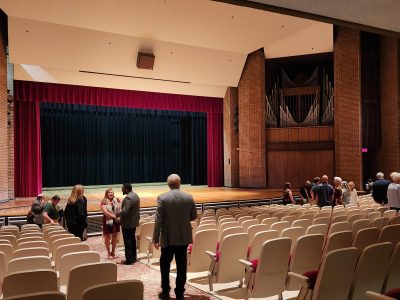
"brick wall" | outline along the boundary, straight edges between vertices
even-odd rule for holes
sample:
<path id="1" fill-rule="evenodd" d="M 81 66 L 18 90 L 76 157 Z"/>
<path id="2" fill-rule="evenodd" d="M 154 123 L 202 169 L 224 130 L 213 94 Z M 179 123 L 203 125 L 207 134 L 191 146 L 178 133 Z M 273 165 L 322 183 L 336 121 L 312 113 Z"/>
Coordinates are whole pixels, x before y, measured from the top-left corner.
<path id="1" fill-rule="evenodd" d="M 242 187 L 266 187 L 266 141 L 265 118 L 265 56 L 262 48 L 248 55 L 238 86 L 239 128 L 239 185 Z"/>
<path id="2" fill-rule="evenodd" d="M 238 115 L 238 89 L 235 87 L 228 87 L 224 99 L 223 123 L 224 131 L 224 185 L 228 187 L 238 187 L 239 183 L 239 155 L 237 149 L 239 146 Z"/>
<path id="3" fill-rule="evenodd" d="M 9 198 L 8 169 L 8 135 L 7 112 L 8 108 L 7 99 L 7 62 L 5 48 L 3 44 L 3 40 L 1 36 L 1 30 L 0 33 L 0 200 L 4 200 Z"/>
<path id="4" fill-rule="evenodd" d="M 334 93 L 335 99 L 334 117 L 335 147 L 335 174 L 348 181 L 351 180 L 356 183 L 356 187 L 361 188 L 362 180 L 362 165 L 361 142 L 361 91 L 360 68 L 360 32 L 358 31 L 341 27 L 335 27 L 334 56 L 334 81 L 335 89 Z"/>
<path id="5" fill-rule="evenodd" d="M 380 43 L 380 59 L 381 113 L 381 146 L 378 150 L 375 159 L 376 171 L 383 171 L 387 179 L 392 171 L 400 171 L 400 99 L 399 80 L 400 82 L 399 72 L 400 64 L 399 59 L 400 51 L 399 46 L 400 42 L 394 38 L 381 36 Z"/>

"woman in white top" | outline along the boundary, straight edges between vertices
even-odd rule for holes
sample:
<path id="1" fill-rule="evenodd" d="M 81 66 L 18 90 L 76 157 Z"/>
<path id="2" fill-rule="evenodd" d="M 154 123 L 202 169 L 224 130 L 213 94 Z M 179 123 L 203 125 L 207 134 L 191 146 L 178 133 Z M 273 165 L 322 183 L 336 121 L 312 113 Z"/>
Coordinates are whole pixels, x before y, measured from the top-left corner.
<path id="1" fill-rule="evenodd" d="M 387 195 L 388 201 L 388 205 L 390 209 L 394 209 L 398 211 L 400 210 L 400 173 L 395 172 L 397 173 L 392 173 L 391 175 L 393 182 L 388 186 Z"/>
<path id="2" fill-rule="evenodd" d="M 354 188 L 355 186 L 354 182 L 350 181 L 348 184 L 350 191 L 350 204 L 358 204 L 358 199 L 357 190 Z"/>

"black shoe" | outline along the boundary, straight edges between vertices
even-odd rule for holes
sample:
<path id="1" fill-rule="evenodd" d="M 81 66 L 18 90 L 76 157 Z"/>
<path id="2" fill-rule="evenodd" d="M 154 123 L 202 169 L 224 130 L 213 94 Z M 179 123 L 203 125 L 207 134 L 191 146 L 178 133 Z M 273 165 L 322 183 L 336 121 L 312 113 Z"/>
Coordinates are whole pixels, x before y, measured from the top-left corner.
<path id="1" fill-rule="evenodd" d="M 165 300 L 169 300 L 170 298 L 169 293 L 161 292 L 158 294 L 159 299 Z"/>
<path id="2" fill-rule="evenodd" d="M 183 294 L 181 295 L 176 295 L 176 300 L 184 300 L 185 299 Z"/>
<path id="3" fill-rule="evenodd" d="M 123 260 L 119 263 L 122 264 L 127 265 L 131 265 L 135 263 L 135 261 L 129 261 Z"/>

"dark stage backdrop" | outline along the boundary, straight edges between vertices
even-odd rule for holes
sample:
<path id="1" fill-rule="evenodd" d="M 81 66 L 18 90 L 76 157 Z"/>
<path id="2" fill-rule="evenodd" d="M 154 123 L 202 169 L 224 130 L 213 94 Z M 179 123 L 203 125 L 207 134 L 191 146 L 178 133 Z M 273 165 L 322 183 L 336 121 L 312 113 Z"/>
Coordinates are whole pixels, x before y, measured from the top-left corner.
<path id="1" fill-rule="evenodd" d="M 86 185 L 111 184 L 126 182 L 165 182 L 167 176 L 172 173 L 180 174 L 183 183 L 198 184 L 207 184 L 207 113 L 120 108 L 52 103 L 40 103 L 43 186 L 47 187 L 64 186 L 70 186 L 79 183 Z"/>

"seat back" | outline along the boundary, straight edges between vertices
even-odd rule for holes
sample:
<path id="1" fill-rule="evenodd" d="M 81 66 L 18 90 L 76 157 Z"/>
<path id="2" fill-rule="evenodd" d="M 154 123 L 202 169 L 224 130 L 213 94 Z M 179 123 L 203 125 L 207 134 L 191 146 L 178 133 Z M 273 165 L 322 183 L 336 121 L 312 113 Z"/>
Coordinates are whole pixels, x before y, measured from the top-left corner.
<path id="1" fill-rule="evenodd" d="M 276 295 L 281 293 L 285 290 L 285 286 L 288 270 L 288 265 L 291 246 L 291 240 L 288 238 L 276 238 L 268 241 L 264 243 L 260 253 L 252 291 L 251 292 L 251 297 L 258 298 L 263 298 Z"/>
<path id="2" fill-rule="evenodd" d="M 248 227 L 250 227 L 250 226 L 259 224 L 259 221 L 256 219 L 252 219 L 250 220 L 246 220 L 241 223 L 241 225 L 247 232 Z"/>
<path id="3" fill-rule="evenodd" d="M 207 271 L 209 267 L 210 263 L 209 256 L 204 251 L 210 251 L 214 252 L 217 243 L 218 233 L 217 229 L 212 229 L 203 231 L 198 230 L 195 235 L 191 251 L 190 260 L 188 263 L 188 272 L 196 272 Z"/>
<path id="4" fill-rule="evenodd" d="M 98 252 L 92 251 L 85 251 L 81 252 L 75 252 L 66 254 L 61 257 L 59 271 L 60 269 L 60 285 L 66 285 L 68 282 L 69 275 L 70 271 L 72 268 L 83 264 L 99 262 L 100 261 L 100 257 Z"/>
<path id="5" fill-rule="evenodd" d="M 396 224 L 400 224 L 400 215 L 399 215 L 397 216 L 396 216 L 392 218 L 391 217 L 390 224 L 392 225 Z"/>
<path id="6" fill-rule="evenodd" d="M 381 243 L 368 246 L 363 250 L 358 261 L 355 272 L 352 285 L 348 299 L 353 300 L 359 300 L 368 299 L 365 293 L 367 291 L 381 292 L 384 280 L 389 264 L 392 248 L 392 244 L 388 242 L 386 243 Z"/>
<path id="7" fill-rule="evenodd" d="M 142 282 L 138 280 L 128 280 L 124 281 L 120 281 L 111 283 L 107 283 L 93 286 L 85 290 L 81 299 L 86 300 L 98 300 L 121 299 L 121 300 L 128 299 L 143 300 L 144 287 Z"/>
<path id="8" fill-rule="evenodd" d="M 362 220 L 365 219 L 365 216 L 362 215 L 358 213 L 359 214 L 350 215 L 352 216 L 348 217 L 348 220 L 351 225 L 356 221 L 358 220 Z"/>
<path id="9" fill-rule="evenodd" d="M 354 221 L 351 226 L 351 230 L 353 233 L 354 236 L 360 229 L 369 228 L 372 222 L 371 220 L 363 219 Z"/>
<path id="10" fill-rule="evenodd" d="M 54 245 L 55 242 L 62 239 L 70 238 L 74 238 L 76 237 L 69 233 L 61 233 L 63 234 L 59 234 L 49 237 L 48 241 L 49 245 L 49 249 L 50 253 L 53 253 Z M 57 244 L 57 246 L 60 246 L 60 244 Z"/>
<path id="11" fill-rule="evenodd" d="M 295 220 L 292 224 L 292 227 L 302 227 L 306 229 L 306 231 L 308 227 L 312 225 L 312 219 L 297 219 L 299 220 Z"/>
<path id="12" fill-rule="evenodd" d="M 11 245 L 12 245 L 14 249 L 15 248 L 17 247 L 17 240 L 16 236 L 9 234 L 5 235 L 0 235 L 0 239 L 9 241 Z"/>
<path id="13" fill-rule="evenodd" d="M 313 225 L 320 224 L 324 224 L 329 226 L 330 222 L 330 217 L 319 217 L 317 216 L 313 221 Z"/>
<path id="14" fill-rule="evenodd" d="M 378 227 L 376 228 L 381 229 L 389 224 L 390 220 L 389 218 L 385 217 L 382 217 L 378 218 L 373 221 L 372 220 L 371 227 Z"/>
<path id="15" fill-rule="evenodd" d="M 254 220 L 255 219 L 251 216 L 247 215 L 243 216 L 242 216 L 237 219 L 237 221 L 241 224 L 243 224 L 244 221 L 250 220 Z"/>
<path id="16" fill-rule="evenodd" d="M 299 218 L 297 216 L 289 215 L 291 216 L 286 216 L 282 217 L 281 221 L 288 221 L 292 227 L 292 223 Z"/>
<path id="17" fill-rule="evenodd" d="M 70 272 L 67 289 L 67 298 L 70 300 L 78 300 L 82 299 L 82 294 L 86 289 L 98 284 L 117 282 L 117 265 L 112 262 L 98 262 L 96 263 L 90 263 L 77 266 L 71 269 Z"/>
<path id="18" fill-rule="evenodd" d="M 340 215 L 332 217 L 331 224 L 339 223 L 340 222 L 344 222 L 348 220 L 347 217 L 346 213 L 344 212 Z"/>
<path id="19" fill-rule="evenodd" d="M 0 251 L 0 282 L 2 282 L 5 275 L 6 275 L 7 271 L 7 266 L 6 262 L 5 255 L 4 253 Z"/>
<path id="20" fill-rule="evenodd" d="M 350 231 L 340 231 L 342 232 L 337 232 L 330 235 L 327 240 L 324 248 L 323 255 L 324 257 L 329 251 L 350 247 L 352 242 L 352 232 Z"/>
<path id="21" fill-rule="evenodd" d="M 7 265 L 8 263 L 12 258 L 14 250 L 13 246 L 10 244 L 0 244 L 0 253 L 1 251 L 4 255 L 5 264 Z"/>
<path id="22" fill-rule="evenodd" d="M 197 231 L 211 230 L 215 229 L 215 230 L 217 229 L 217 225 L 215 224 L 211 224 L 205 223 L 207 224 L 201 224 L 197 227 Z"/>
<path id="23" fill-rule="evenodd" d="M 70 244 L 59 246 L 55 251 L 55 255 L 53 256 L 53 260 L 55 263 L 55 270 L 59 272 L 60 267 L 60 263 L 62 256 L 69 253 L 90 251 L 89 250 L 89 245 L 85 243 L 78 243 L 74 244 Z"/>
<path id="24" fill-rule="evenodd" d="M 17 240 L 17 248 L 18 246 L 18 245 L 25 242 L 38 241 L 43 241 L 45 240 L 41 237 L 35 236 L 31 237 L 33 236 L 29 237 L 21 237 L 18 239 Z"/>
<path id="25" fill-rule="evenodd" d="M 324 224 L 316 224 L 308 227 L 306 231 L 306 235 L 315 234 L 320 234 L 326 237 L 328 230 L 328 225 Z"/>
<path id="26" fill-rule="evenodd" d="M 22 224 L 21 227 L 21 232 L 29 229 L 33 229 L 40 230 L 40 229 L 39 225 L 35 224 Z"/>
<path id="27" fill-rule="evenodd" d="M 238 233 L 226 236 L 221 242 L 220 247 L 220 254 L 218 262 L 218 270 L 215 283 L 232 282 L 241 279 L 243 275 L 243 269 L 242 265 L 237 261 L 240 259 L 246 259 L 247 255 L 248 242 L 249 238 L 247 233 Z"/>
<path id="28" fill-rule="evenodd" d="M 56 250 L 61 246 L 73 244 L 77 244 L 81 243 L 81 239 L 78 237 L 65 237 L 67 238 L 58 239 L 53 242 L 52 249 L 52 255 L 54 258 Z"/>
<path id="29" fill-rule="evenodd" d="M 303 227 L 292 227 L 290 228 L 284 229 L 281 234 L 281 237 L 285 237 L 290 238 L 292 242 L 291 245 L 291 254 L 293 250 L 297 243 L 298 238 L 301 236 L 305 235 L 306 229 Z"/>
<path id="30" fill-rule="evenodd" d="M 31 256 L 49 256 L 49 251 L 47 248 L 41 247 L 35 247 L 33 248 L 17 249 L 13 254 L 13 259 L 17 258 L 21 258 Z"/>
<path id="31" fill-rule="evenodd" d="M 256 233 L 263 231 L 268 231 L 270 226 L 269 226 L 265 224 L 255 224 L 257 225 L 252 225 L 247 228 L 247 232 L 249 236 L 249 243 L 251 244 L 254 237 Z"/>
<path id="32" fill-rule="evenodd" d="M 10 297 L 23 294 L 38 292 L 58 292 L 57 275 L 55 271 L 51 270 L 35 270 L 33 271 L 26 271 L 11 273 L 5 276 L 3 280 L 3 297 Z M 20 284 L 22 283 L 30 283 L 28 284 Z"/>
<path id="33" fill-rule="evenodd" d="M 33 270 L 43 269 L 43 270 L 47 269 L 51 270 L 51 261 L 49 257 L 47 256 L 27 256 L 29 257 L 16 258 L 9 261 L 8 266 L 7 274 L 18 272 Z"/>
<path id="34" fill-rule="evenodd" d="M 2 300 L 65 300 L 66 298 L 64 294 L 60 292 L 38 292 L 36 293 L 31 293 L 20 295 L 13 297 L 2 298 L 4 299 Z"/>
<path id="35" fill-rule="evenodd" d="M 349 221 L 351 220 L 349 219 L 356 215 L 360 215 L 360 212 L 362 212 L 358 209 L 350 209 L 352 210 L 348 210 L 347 215 Z"/>
<path id="36" fill-rule="evenodd" d="M 281 235 L 283 230 L 290 227 L 290 223 L 287 221 L 280 221 L 282 222 L 277 222 L 272 224 L 270 228 L 272 230 L 277 230 L 278 232 L 278 236 L 280 237 Z"/>
<path id="37" fill-rule="evenodd" d="M 236 226 L 234 227 L 228 227 L 223 230 L 219 232 L 218 242 L 219 240 L 219 242 L 223 240 L 225 236 L 232 234 L 238 233 L 242 233 L 246 232 L 244 228 L 240 226 Z"/>
<path id="38" fill-rule="evenodd" d="M 350 223 L 347 221 L 340 221 L 342 222 L 333 223 L 330 228 L 329 230 L 329 234 L 332 234 L 337 232 L 350 230 Z"/>
<path id="39" fill-rule="evenodd" d="M 328 252 L 323 260 L 320 268 L 313 292 L 312 300 L 330 300 L 347 299 L 353 278 L 353 276 L 358 257 L 358 250 L 355 248 L 344 248 Z"/>
<path id="40" fill-rule="evenodd" d="M 42 233 L 38 231 L 25 231 L 20 233 L 19 238 L 30 237 L 41 237 L 43 240 L 43 233 Z"/>
<path id="41" fill-rule="evenodd" d="M 360 254 L 362 252 L 364 248 L 377 242 L 378 235 L 380 230 L 374 227 L 369 227 L 371 228 L 366 228 L 359 230 L 356 234 L 353 239 L 352 246 L 358 248 Z"/>
<path id="42" fill-rule="evenodd" d="M 385 292 L 391 290 L 400 286 L 400 241 L 395 247 L 390 259 L 388 271 L 385 277 L 385 279 L 382 291 Z"/>
<path id="43" fill-rule="evenodd" d="M 149 241 L 146 237 L 148 236 L 152 237 L 153 235 L 154 226 L 155 222 L 149 222 L 142 224 L 141 229 L 141 231 L 139 237 L 139 247 L 138 252 L 141 253 L 147 253 L 147 252 L 149 248 Z"/>
<path id="44" fill-rule="evenodd" d="M 256 233 L 250 244 L 250 248 L 248 260 L 256 259 L 259 258 L 260 252 L 262 248 L 264 243 L 269 240 L 278 238 L 278 232 L 275 230 L 269 230 L 267 231 L 263 231 Z"/>
<path id="45" fill-rule="evenodd" d="M 17 249 L 33 248 L 38 247 L 43 247 L 48 249 L 49 247 L 48 243 L 45 241 L 30 241 L 28 242 L 24 242 L 18 245 Z"/>
<path id="46" fill-rule="evenodd" d="M 241 224 L 240 223 L 236 221 L 231 221 L 233 222 L 226 222 L 220 223 L 219 228 L 219 232 L 221 232 L 227 228 L 237 227 L 241 227 Z"/>
<path id="47" fill-rule="evenodd" d="M 366 219 L 368 219 L 372 221 L 374 221 L 376 219 L 381 217 L 382 215 L 380 211 L 376 211 L 369 213 L 366 217 Z"/>
<path id="48" fill-rule="evenodd" d="M 323 247 L 325 236 L 318 234 L 309 234 L 311 235 L 302 236 L 297 240 L 297 244 L 292 253 L 290 264 L 290 271 L 295 273 L 302 274 L 308 271 L 313 270 L 317 270 L 320 264 Z M 300 284 L 296 282 L 289 277 L 288 281 L 286 286 L 288 290 L 300 290 Z"/>
<path id="49" fill-rule="evenodd" d="M 385 242 L 392 242 L 393 245 L 396 245 L 399 241 L 400 243 L 400 224 L 397 224 L 393 225 L 388 225 L 382 228 L 382 229 L 379 234 L 378 239 L 378 243 Z"/>

